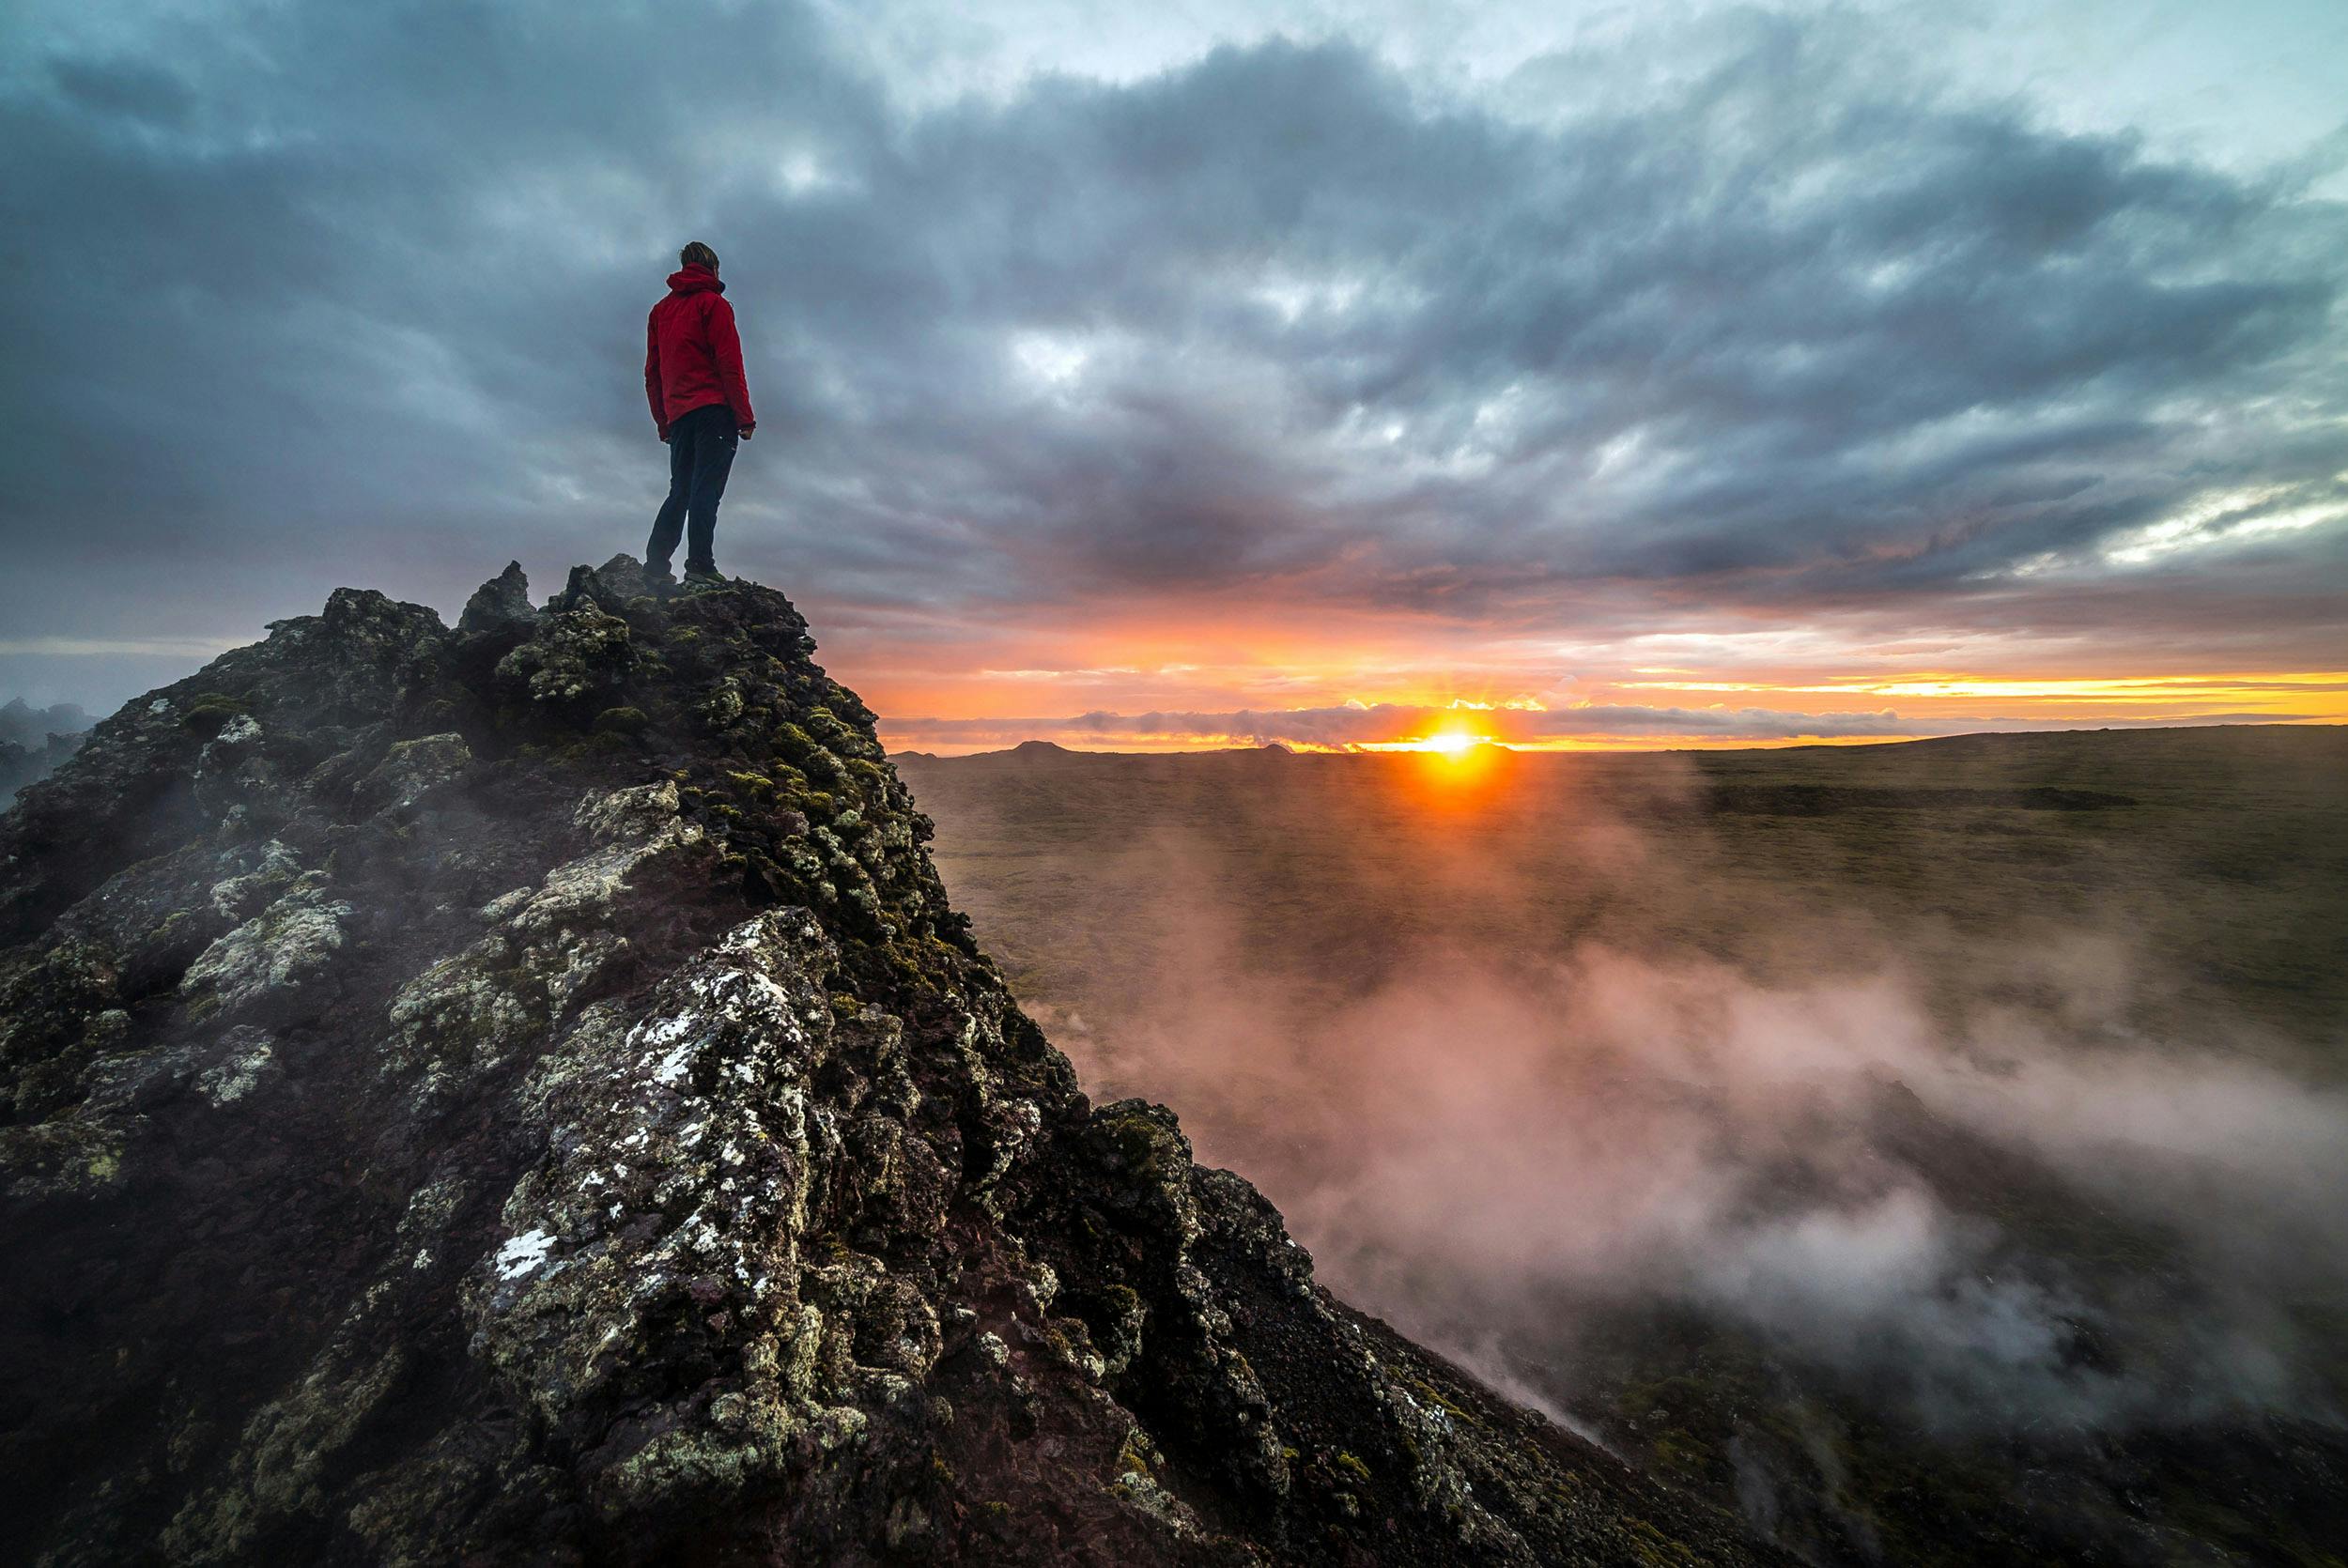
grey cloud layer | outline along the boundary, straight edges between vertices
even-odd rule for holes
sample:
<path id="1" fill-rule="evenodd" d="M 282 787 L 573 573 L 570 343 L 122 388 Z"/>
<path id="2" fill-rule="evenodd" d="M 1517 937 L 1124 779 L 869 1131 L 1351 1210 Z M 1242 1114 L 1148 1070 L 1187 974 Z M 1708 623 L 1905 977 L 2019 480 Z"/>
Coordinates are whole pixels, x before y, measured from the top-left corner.
<path id="1" fill-rule="evenodd" d="M 1717 605 L 1763 615 L 1894 603 L 1946 623 L 2045 632 L 2090 602 L 2116 631 L 2176 624 L 2277 658 L 2337 631 L 2343 572 L 2337 523 L 2117 566 L 2103 555 L 2216 493 L 2256 495 L 2211 530 L 2348 502 L 2348 337 L 2340 315 L 2348 219 L 2339 205 L 2045 129 L 2016 105 L 1953 101 L 1836 25 L 1743 15 L 1707 23 L 1703 71 L 1630 106 L 1583 107 L 1564 86 L 1606 68 L 1588 56 L 1521 71 L 1509 99 L 1557 98 L 1537 122 L 1426 93 L 1348 46 L 1231 49 L 1125 86 L 1047 77 L 1003 100 L 906 112 L 836 32 L 796 8 L 419 6 L 256 8 L 102 30 L 54 11 L 12 29 L 0 79 L 0 218 L 8 229 L 0 521 L 14 563 L 0 611 L 26 634 L 211 634 L 305 607 L 335 580 L 389 580 L 448 603 L 510 552 L 575 560 L 635 543 L 660 476 L 636 383 L 641 315 L 682 237 L 706 237 L 726 255 L 765 424 L 729 504 L 732 561 L 831 602 L 974 619 L 1085 597 L 1279 586 L 1305 599 L 1542 624 L 1690 625 Z"/>

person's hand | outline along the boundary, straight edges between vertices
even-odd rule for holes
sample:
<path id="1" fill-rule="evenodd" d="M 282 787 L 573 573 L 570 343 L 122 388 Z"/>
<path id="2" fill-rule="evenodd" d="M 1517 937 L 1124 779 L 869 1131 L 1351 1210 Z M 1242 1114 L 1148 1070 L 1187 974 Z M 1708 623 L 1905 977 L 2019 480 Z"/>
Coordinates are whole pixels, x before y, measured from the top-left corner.
<path id="1" fill-rule="evenodd" d="M 744 425 L 738 427 L 738 436 L 740 439 L 746 441 L 751 438 L 754 433 L 754 425 Z"/>
<path id="2" fill-rule="evenodd" d="M 671 439 L 671 435 L 669 431 L 665 430 L 658 431 L 658 438 L 664 444 L 668 444 Z"/>

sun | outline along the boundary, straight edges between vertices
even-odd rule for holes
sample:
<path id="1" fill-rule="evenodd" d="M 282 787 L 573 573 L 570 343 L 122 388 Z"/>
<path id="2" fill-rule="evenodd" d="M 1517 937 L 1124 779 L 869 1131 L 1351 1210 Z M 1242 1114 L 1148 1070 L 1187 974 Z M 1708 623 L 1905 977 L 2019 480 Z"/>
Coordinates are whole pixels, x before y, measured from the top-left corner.
<path id="1" fill-rule="evenodd" d="M 1420 761 L 1413 771 L 1423 784 L 1422 800 L 1449 808 L 1467 806 L 1484 797 L 1486 786 L 1495 778 L 1493 762 L 1506 753 L 1492 737 L 1462 720 L 1445 723 L 1430 732 L 1399 744 L 1397 749 L 1416 755 Z"/>
<path id="2" fill-rule="evenodd" d="M 1401 744 L 1398 748 L 1416 752 L 1442 765 L 1440 772 L 1444 777 L 1459 779 L 1485 771 L 1479 764 L 1492 757 L 1498 748 L 1494 738 L 1462 718 L 1445 722 L 1432 731 Z"/>
<path id="3" fill-rule="evenodd" d="M 1421 743 L 1425 749 L 1456 759 L 1474 747 L 1484 743 L 1484 737 L 1461 729 L 1453 729 L 1428 736 Z"/>
<path id="4" fill-rule="evenodd" d="M 1362 750 L 1417 755 L 1434 766 L 1434 773 L 1448 781 L 1463 780 L 1485 771 L 1482 765 L 1509 749 L 1468 716 L 1445 717 L 1437 727 L 1422 734 L 1389 741 L 1365 743 Z"/>

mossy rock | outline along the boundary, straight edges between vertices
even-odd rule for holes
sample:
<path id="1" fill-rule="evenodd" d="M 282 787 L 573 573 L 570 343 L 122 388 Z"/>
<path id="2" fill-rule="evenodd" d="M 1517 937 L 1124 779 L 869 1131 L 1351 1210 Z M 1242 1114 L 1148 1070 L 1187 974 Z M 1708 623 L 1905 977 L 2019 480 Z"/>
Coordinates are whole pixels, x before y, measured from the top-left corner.
<path id="1" fill-rule="evenodd" d="M 755 800 L 764 801 L 773 797 L 776 788 L 774 781 L 764 775 L 738 771 L 729 771 L 724 776 L 739 791 Z"/>
<path id="2" fill-rule="evenodd" d="M 820 748 L 815 740 L 796 723 L 786 721 L 774 726 L 772 735 L 778 753 L 794 762 L 802 764 Z"/>
<path id="3" fill-rule="evenodd" d="M 194 698 L 182 713 L 180 719 L 182 727 L 208 740 L 216 736 L 234 719 L 247 713 L 247 705 L 242 699 L 220 693 L 205 693 Z"/>

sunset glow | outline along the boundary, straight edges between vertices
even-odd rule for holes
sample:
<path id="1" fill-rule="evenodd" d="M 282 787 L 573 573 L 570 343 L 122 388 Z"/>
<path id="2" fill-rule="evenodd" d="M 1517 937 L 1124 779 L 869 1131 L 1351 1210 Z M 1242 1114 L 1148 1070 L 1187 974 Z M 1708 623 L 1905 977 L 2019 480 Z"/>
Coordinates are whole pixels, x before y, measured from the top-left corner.
<path id="1" fill-rule="evenodd" d="M 1425 734 L 1396 742 L 1363 742 L 1358 749 L 1424 753 L 1449 761 L 1459 761 L 1478 747 L 1496 744 L 1491 734 L 1475 727 L 1468 720 L 1454 718 Z"/>
<path id="2" fill-rule="evenodd" d="M 1281 745 L 1299 750 L 1413 750 L 1457 755 L 1485 741 L 1517 749 L 1631 749 L 1864 743 L 1965 732 L 2223 722 L 2348 723 L 2348 671 L 2296 667 L 2116 673 L 2107 667 L 2060 673 L 2078 651 L 2019 638 L 1972 640 L 1998 663 L 1956 669 L 1907 663 L 1905 640 L 1834 646 L 1826 629 L 1792 629 L 1778 644 L 1793 659 L 1768 661 L 1760 649 L 1716 638 L 1699 651 L 1706 663 L 1653 664 L 1651 647 L 1605 648 L 1527 638 L 1512 627 L 1398 622 L 1386 636 L 1349 616 L 1325 620 L 1321 641 L 1294 624 L 1269 631 L 1258 648 L 1237 625 L 1197 639 L 1096 624 L 1048 648 L 1019 648 L 1020 663 L 955 670 L 946 650 L 934 669 L 915 668 L 903 642 L 869 651 L 858 630 L 830 643 L 834 665 L 886 715 L 890 745 L 944 753 L 994 749 L 1036 737 L 1083 750 L 1159 751 Z"/>

